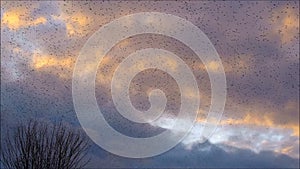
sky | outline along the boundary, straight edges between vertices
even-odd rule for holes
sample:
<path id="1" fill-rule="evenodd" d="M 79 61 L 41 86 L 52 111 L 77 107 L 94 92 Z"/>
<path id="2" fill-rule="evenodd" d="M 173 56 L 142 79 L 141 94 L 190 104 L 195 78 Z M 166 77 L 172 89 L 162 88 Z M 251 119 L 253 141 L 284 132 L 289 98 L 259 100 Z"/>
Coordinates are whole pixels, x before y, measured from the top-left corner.
<path id="1" fill-rule="evenodd" d="M 151 90 L 158 88 L 165 92 L 167 98 L 166 113 L 158 122 L 140 125 L 131 122 L 119 115 L 112 100 L 110 85 L 113 73 L 122 60 L 134 51 L 145 48 L 163 48 L 176 54 L 190 67 L 196 78 L 201 100 L 197 120 L 192 130 L 186 138 L 172 150 L 158 156 L 144 159 L 132 159 L 120 157 L 107 152 L 94 144 L 90 153 L 91 161 L 88 167 L 192 167 L 299 167 L 299 1 L 243 1 L 239 2 L 229 1 L 222 2 L 194 1 L 187 2 L 167 1 L 156 2 L 152 1 L 110 1 L 99 2 L 29 1 L 1 1 L 1 132 L 13 128 L 18 120 L 34 118 L 52 121 L 63 121 L 75 127 L 81 128 L 73 106 L 72 93 L 72 75 L 76 60 L 84 43 L 102 26 L 120 17 L 139 12 L 163 12 L 181 17 L 191 22 L 204 32 L 213 44 L 221 59 L 226 74 L 227 88 L 226 104 L 222 118 L 215 133 L 204 143 L 200 143 L 201 129 L 205 121 L 211 101 L 211 88 L 207 70 L 218 71 L 218 64 L 212 62 L 205 66 L 189 48 L 179 41 L 166 36 L 154 34 L 141 34 L 126 39 L 116 44 L 107 54 L 99 65 L 96 80 L 95 93 L 98 105 L 102 108 L 104 117 L 115 130 L 132 137 L 148 137 L 168 129 L 177 134 L 182 132 L 180 126 L 172 126 L 180 107 L 180 92 L 175 80 L 169 75 L 160 70 L 151 69 L 142 71 L 135 76 L 130 85 L 131 102 L 138 110 L 147 110 L 150 106 L 148 95 Z M 173 72 L 180 72 L 178 65 L 171 60 L 167 62 Z M 187 99 L 195 100 L 195 93 L 190 91 Z M 143 67 L 145 63 L 141 62 L 138 68 Z"/>

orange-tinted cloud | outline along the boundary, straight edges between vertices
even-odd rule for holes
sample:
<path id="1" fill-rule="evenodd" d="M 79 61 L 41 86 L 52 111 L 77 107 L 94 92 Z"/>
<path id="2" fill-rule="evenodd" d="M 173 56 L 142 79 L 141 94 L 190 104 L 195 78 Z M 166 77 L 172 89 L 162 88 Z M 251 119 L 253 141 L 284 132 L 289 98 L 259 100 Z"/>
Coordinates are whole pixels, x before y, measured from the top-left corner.
<path id="1" fill-rule="evenodd" d="M 212 61 L 208 62 L 205 66 L 204 64 L 200 64 L 200 69 L 204 71 L 208 70 L 213 72 L 217 72 L 216 73 L 221 71 L 221 67 L 222 65 L 215 61 Z"/>
<path id="2" fill-rule="evenodd" d="M 17 9 L 12 9 L 5 12 L 4 12 L 2 20 L 2 24 L 6 26 L 10 29 L 13 30 L 17 30 L 21 28 L 25 28 L 31 26 L 35 26 L 41 24 L 45 24 L 47 21 L 47 19 L 43 17 L 39 17 L 35 19 L 31 18 L 28 11 L 26 13 L 25 9 L 21 8 L 15 8 Z"/>
<path id="3" fill-rule="evenodd" d="M 228 74 L 240 75 L 244 73 L 249 73 L 251 69 L 253 57 L 250 55 L 241 55 L 240 54 L 239 59 L 232 60 L 229 62 L 223 62 L 222 65 L 215 61 L 209 61 L 205 68 L 205 65 L 201 63 L 199 65 L 200 70 L 205 71 L 209 70 L 209 71 L 217 73 L 222 71 L 221 67 L 223 66 L 224 70 L 225 73 Z"/>
<path id="4" fill-rule="evenodd" d="M 37 52 L 36 51 L 33 55 L 32 62 L 31 64 L 34 69 L 40 71 L 45 71 L 50 70 L 54 73 L 58 75 L 59 75 L 60 78 L 69 79 L 72 77 L 72 73 L 73 67 L 75 63 L 75 59 L 71 57 L 62 58 L 58 58 L 53 56 L 48 55 L 44 55 Z"/>
<path id="5" fill-rule="evenodd" d="M 270 128 L 283 128 L 291 130 L 293 132 L 293 136 L 298 136 L 299 138 L 299 125 L 295 124 L 289 124 L 291 123 L 283 124 L 278 124 L 274 123 L 274 119 L 273 119 L 272 115 L 268 115 L 264 114 L 259 116 L 260 115 L 249 113 L 247 113 L 244 117 L 240 118 L 226 118 L 222 119 L 219 123 L 219 125 L 247 126 Z M 198 122 L 205 122 L 205 118 L 201 117 L 202 118 L 198 118 Z M 214 122 L 217 123 L 217 121 Z"/>
<path id="6" fill-rule="evenodd" d="M 47 67 L 54 67 L 58 66 L 63 67 L 68 69 L 72 68 L 74 60 L 75 59 L 69 58 L 58 59 L 58 58 L 46 55 L 41 55 L 43 56 L 36 54 L 33 57 L 33 65 L 35 69 L 39 69 Z"/>
<path id="7" fill-rule="evenodd" d="M 282 44 L 288 43 L 288 42 L 292 41 L 295 37 L 299 36 L 299 15 L 297 15 L 297 11 L 291 9 L 291 6 L 287 6 L 283 8 L 274 12 L 272 19 L 271 17 L 271 22 L 273 25 L 273 34 L 278 35 L 279 35 Z"/>
<path id="8" fill-rule="evenodd" d="M 91 21 L 91 19 L 87 16 L 82 13 L 77 13 L 70 15 L 64 14 L 64 13 L 58 16 L 51 16 L 55 19 L 63 21 L 65 23 L 66 27 L 67 34 L 69 37 L 74 36 L 83 36 L 87 34 L 88 32 L 87 26 Z"/>

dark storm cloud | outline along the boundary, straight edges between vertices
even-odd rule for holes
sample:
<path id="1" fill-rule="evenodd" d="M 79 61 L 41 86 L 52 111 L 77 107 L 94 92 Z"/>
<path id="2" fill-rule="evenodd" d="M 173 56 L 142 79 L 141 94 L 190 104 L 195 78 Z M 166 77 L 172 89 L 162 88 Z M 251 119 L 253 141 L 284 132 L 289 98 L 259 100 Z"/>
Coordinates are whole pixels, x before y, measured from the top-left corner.
<path id="1" fill-rule="evenodd" d="M 50 74 L 42 74 L 38 72 L 30 71 L 31 75 L 36 74 L 26 79 L 26 83 L 20 80 L 13 82 L 1 82 L 1 115 L 6 113 L 9 118 L 3 122 L 8 124 L 17 117 L 18 121 L 19 115 L 23 118 L 57 118 L 55 119 L 63 118 L 67 118 L 70 116 L 71 120 L 75 115 L 73 111 L 73 108 L 71 92 L 71 85 L 62 81 L 55 76 Z"/>
<path id="2" fill-rule="evenodd" d="M 194 145 L 190 150 L 186 149 L 181 143 L 169 151 L 156 157 L 144 159 L 133 159 L 121 158 L 117 156 L 112 155 L 102 150 L 99 150 L 96 146 L 93 150 L 93 159 L 88 167 L 111 167 L 138 168 L 206 168 L 283 168 L 295 168 L 299 167 L 299 160 L 291 158 L 285 155 L 280 155 L 265 151 L 258 154 L 248 150 L 240 149 L 235 148 L 227 146 L 230 152 L 226 152 L 221 148 L 219 148 L 220 145 L 214 145 L 208 142 L 207 143 Z"/>

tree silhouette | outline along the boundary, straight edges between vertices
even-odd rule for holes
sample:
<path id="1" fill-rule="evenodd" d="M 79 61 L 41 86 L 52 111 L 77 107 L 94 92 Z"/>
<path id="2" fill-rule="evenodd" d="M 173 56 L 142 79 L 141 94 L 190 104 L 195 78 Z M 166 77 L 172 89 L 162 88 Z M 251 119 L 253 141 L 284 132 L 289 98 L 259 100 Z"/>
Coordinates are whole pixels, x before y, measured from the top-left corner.
<path id="1" fill-rule="evenodd" d="M 3 142 L 1 150 L 1 161 L 4 166 L 8 168 L 23 169 L 61 169 L 82 168 L 90 161 L 86 158 L 89 146 L 89 141 L 86 136 L 82 134 L 79 130 L 73 130 L 65 126 L 61 123 L 55 125 L 51 125 L 48 123 L 39 122 L 35 120 L 31 120 L 27 125 L 22 124 L 16 128 L 16 129 L 12 134 L 8 132 Z"/>

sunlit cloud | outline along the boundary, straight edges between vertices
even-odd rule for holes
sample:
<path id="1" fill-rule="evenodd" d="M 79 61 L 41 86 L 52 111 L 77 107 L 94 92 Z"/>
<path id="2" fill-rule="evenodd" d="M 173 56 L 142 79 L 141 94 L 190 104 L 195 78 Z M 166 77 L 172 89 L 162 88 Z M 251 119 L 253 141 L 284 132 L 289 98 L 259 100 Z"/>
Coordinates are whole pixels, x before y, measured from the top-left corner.
<path id="1" fill-rule="evenodd" d="M 241 117 L 223 117 L 221 121 L 219 123 L 217 120 L 213 121 L 210 122 L 214 123 L 218 123 L 219 125 L 223 125 L 228 126 L 226 125 L 246 126 L 250 127 L 253 126 L 267 128 L 274 128 L 285 129 L 289 131 L 291 136 L 295 136 L 299 137 L 299 124 L 297 123 L 292 122 L 280 123 L 276 121 L 276 119 L 281 117 L 278 117 L 278 114 L 283 113 L 287 110 L 286 109 L 285 107 L 282 111 L 284 112 L 277 112 L 270 110 L 266 109 L 266 108 L 262 109 L 258 108 L 262 105 L 256 104 L 257 110 L 250 110 L 247 108 L 244 109 L 239 112 L 245 114 Z M 294 106 L 296 106 L 294 102 L 289 101 L 286 103 L 286 107 L 287 107 L 293 111 L 297 111 Z M 205 122 L 206 118 L 205 116 L 199 116 L 197 120 L 198 122 L 203 123 Z"/>
<path id="2" fill-rule="evenodd" d="M 209 140 L 213 144 L 220 146 L 225 150 L 232 151 L 228 146 L 251 150 L 257 153 L 264 151 L 271 151 L 299 158 L 299 102 L 294 99 L 298 93 L 292 91 L 300 87 L 296 83 L 298 75 L 294 68 L 299 66 L 299 46 L 299 21 L 298 6 L 277 5 L 272 3 L 268 6 L 259 5 L 265 9 L 261 14 L 258 6 L 244 11 L 243 8 L 234 12 L 230 15 L 206 15 L 199 10 L 196 18 L 189 16 L 186 11 L 182 12 L 176 8 L 172 9 L 172 5 L 166 10 L 153 3 L 155 9 L 188 18 L 212 38 L 212 42 L 218 41 L 216 47 L 224 49 L 225 55 L 221 57 L 228 84 L 228 95 L 224 114 L 217 131 Z M 133 8 L 130 3 L 122 6 L 124 12 L 114 11 L 120 3 L 112 7 L 110 3 L 94 3 L 97 8 L 86 2 L 81 3 L 55 2 L 50 5 L 46 2 L 38 3 L 32 8 L 29 2 L 25 8 L 21 7 L 24 2 L 13 2 L 1 9 L 1 62 L 1 78 L 4 82 L 15 83 L 26 92 L 26 88 L 19 85 L 32 83 L 27 80 L 36 79 L 39 74 L 51 76 L 38 76 L 42 78 L 58 78 L 62 85 L 71 85 L 72 74 L 78 52 L 86 40 L 86 36 L 92 33 L 106 23 L 123 15 L 149 10 L 147 2 L 143 8 Z M 101 83 L 101 87 L 110 87 L 113 74 L 121 59 L 116 57 L 106 56 L 101 63 L 88 63 L 80 69 L 79 76 L 84 77 L 94 71 L 99 66 L 96 79 L 96 85 Z M 200 78 L 199 87 L 205 88 L 204 92 L 199 89 L 201 106 L 198 113 L 198 120 L 192 132 L 182 143 L 188 148 L 199 142 L 202 128 L 211 102 L 209 87 L 209 80 Z M 202 74 L 208 70 L 216 73 L 220 72 L 221 65 L 214 61 L 207 62 L 206 67 L 198 61 L 192 64 L 192 71 Z M 170 129 L 175 132 L 180 131 L 180 126 L 172 126 L 174 117 L 168 112 L 155 126 Z M 127 49 L 138 47 L 134 38 L 129 38 L 122 41 L 115 50 L 123 56 Z M 165 61 L 170 71 L 181 72 L 179 63 L 171 59 Z M 141 71 L 147 66 L 143 61 L 127 69 L 126 73 Z M 184 89 L 186 99 L 194 99 L 199 96 L 192 90 Z M 72 100 L 61 98 L 66 102 L 61 102 L 61 107 L 54 108 L 60 111 L 71 104 Z M 285 69 L 285 61 L 293 56 L 293 64 L 289 65 L 288 70 L 282 73 L 280 69 Z M 5 95 L 18 99 L 10 90 L 2 90 Z M 144 22 L 151 24 L 157 24 L 156 19 L 149 17 Z M 122 79 L 116 79 L 116 89 L 122 89 Z M 168 90 L 174 92 L 176 85 L 167 85 Z M 8 97 L 3 99 L 13 103 L 19 102 Z M 43 95 L 47 92 L 41 89 L 34 91 Z M 142 93 L 133 87 L 131 94 Z M 180 104 L 179 97 L 174 99 L 176 106 Z M 265 65 L 264 61 L 272 63 L 266 68 L 260 65 Z M 148 96 L 153 88 L 149 88 L 145 91 Z M 170 25 L 164 29 L 173 29 L 175 25 Z M 128 20 L 127 24 L 132 26 L 133 20 Z M 31 85 L 35 87 L 41 85 L 35 82 Z M 286 80 L 287 75 L 295 81 Z M 55 87 L 59 91 L 63 91 L 65 87 L 61 88 Z M 146 77 L 142 83 L 150 82 Z M 111 94 L 111 90 L 107 90 L 107 96 Z M 56 9 L 56 3 L 62 4 Z M 110 12 L 102 9 L 111 8 Z M 288 87 L 293 83 L 293 90 Z M 230 47 L 231 43 L 239 45 Z M 34 106 L 27 109 L 38 109 Z M 241 3 L 244 7 L 251 4 L 245 4 Z M 213 27 L 220 28 L 217 32 Z M 256 17 L 250 17 L 253 12 Z M 20 102 L 26 102 L 27 97 Z M 177 48 L 176 42 L 172 47 Z M 217 119 L 211 123 L 218 123 Z M 271 96 L 270 92 L 277 93 Z M 153 43 L 164 44 L 157 41 Z M 192 62 L 188 56 L 187 61 Z M 226 2 L 223 7 L 228 7 Z M 152 78 L 151 83 L 156 83 Z M 118 55 L 112 52 L 112 56 Z M 254 72 L 260 72 L 257 76 Z M 46 102 L 51 106 L 52 102 Z M 22 106 L 16 105 L 17 109 Z M 47 86 L 53 84 L 42 84 Z M 284 46 L 279 47 L 278 43 Z M 147 77 L 146 73 L 142 76 Z M 167 47 L 162 45 L 161 48 Z M 56 118 L 56 114 L 52 115 Z"/>
<path id="3" fill-rule="evenodd" d="M 54 20 L 59 20 L 65 23 L 67 35 L 70 37 L 75 36 L 85 36 L 88 32 L 87 26 L 91 21 L 91 19 L 87 16 L 81 13 L 75 13 L 71 15 L 68 15 L 64 13 L 63 13 L 58 16 L 52 15 L 52 18 L 56 19 Z"/>
<path id="4" fill-rule="evenodd" d="M 221 68 L 223 65 L 220 64 L 216 61 L 209 61 L 206 65 L 202 64 L 199 65 L 200 69 L 203 71 L 209 71 L 217 73 L 222 71 Z"/>
<path id="5" fill-rule="evenodd" d="M 21 9 L 15 9 L 4 12 L 2 19 L 2 24 L 6 26 L 10 29 L 13 30 L 17 30 L 21 28 L 25 28 L 31 26 L 35 26 L 41 24 L 45 24 L 47 21 L 48 20 L 44 17 L 39 17 L 35 19 L 31 19 L 33 18 L 29 16 L 28 12 L 25 12 L 23 8 L 19 8 Z"/>
<path id="6" fill-rule="evenodd" d="M 272 119 L 272 117 L 267 116 L 269 115 L 264 114 L 260 116 L 255 115 L 251 115 L 250 113 L 243 117 L 244 118 L 238 119 L 228 118 L 221 121 L 220 124 L 221 125 L 234 125 L 253 126 L 258 126 L 268 128 L 285 128 L 292 131 L 292 135 L 295 136 L 299 136 L 299 126 L 295 124 L 276 124 L 274 123 L 274 119 Z"/>
<path id="7" fill-rule="evenodd" d="M 72 69 L 74 63 L 74 59 L 70 57 L 71 58 L 64 58 L 60 59 L 52 56 L 46 55 L 42 55 L 38 53 L 34 53 L 33 58 L 33 67 L 36 69 L 38 69 L 50 67 L 62 67 L 68 69 Z"/>
<path id="8" fill-rule="evenodd" d="M 295 135 L 291 136 L 292 133 L 291 128 L 281 127 L 268 127 L 255 118 L 256 117 L 247 116 L 242 119 L 226 119 L 221 121 L 217 130 L 210 138 L 208 138 L 210 142 L 219 146 L 227 151 L 233 151 L 228 146 L 244 149 L 249 149 L 254 152 L 258 153 L 262 151 L 271 151 L 288 155 L 295 158 L 299 158 L 298 144 L 299 136 Z M 192 148 L 193 145 L 198 143 L 202 141 L 201 134 L 205 123 L 205 119 L 202 119 L 195 124 L 193 129 L 189 134 L 182 142 L 186 147 L 188 149 Z M 155 123 L 152 123 L 152 125 L 171 130 L 176 133 L 177 132 L 183 132 L 180 126 L 174 126 L 172 125 L 176 119 L 176 117 L 164 117 Z M 271 122 L 267 122 L 269 126 Z M 252 119 L 255 122 L 251 122 Z"/>
<path id="9" fill-rule="evenodd" d="M 222 61 L 222 65 L 215 61 L 211 61 L 206 64 L 206 67 L 203 63 L 196 64 L 200 66 L 195 67 L 195 69 L 199 69 L 198 68 L 202 71 L 206 71 L 208 70 L 212 72 L 217 73 L 222 71 L 221 68 L 223 66 L 225 74 L 235 75 L 239 75 L 249 73 L 252 71 L 251 67 L 253 67 L 253 61 L 255 58 L 253 55 L 249 54 L 241 54 L 243 55 L 233 56 L 227 56 L 230 58 L 237 58 L 235 59 Z"/>
<path id="10" fill-rule="evenodd" d="M 279 9 L 273 13 L 273 15 L 271 19 L 271 23 L 273 24 L 273 34 L 279 36 L 282 44 L 285 44 L 290 42 L 294 39 L 296 39 L 299 35 L 299 14 L 297 14 L 297 10 L 292 10 L 291 6 L 286 6 L 283 8 Z"/>
<path id="11" fill-rule="evenodd" d="M 47 22 L 46 18 L 42 17 L 40 17 L 38 18 L 32 22 L 33 25 L 44 24 Z"/>
<path id="12" fill-rule="evenodd" d="M 55 74 L 64 79 L 71 79 L 72 77 L 70 72 L 72 72 L 75 63 L 75 59 L 73 57 L 59 58 L 58 57 L 44 54 L 37 51 L 34 51 L 31 65 L 35 70 L 40 71 L 49 71 L 49 73 Z"/>
<path id="13" fill-rule="evenodd" d="M 216 119 L 211 119 L 210 123 L 214 124 L 218 123 L 219 127 L 212 137 L 208 138 L 211 143 L 219 145 L 222 148 L 227 151 L 233 151 L 228 146 L 244 149 L 249 149 L 259 154 L 262 151 L 272 151 L 281 154 L 285 154 L 294 158 L 299 158 L 298 144 L 299 138 L 299 124 L 294 122 L 288 121 L 284 123 L 277 120 L 279 112 L 274 112 L 276 111 L 265 107 L 269 104 L 265 103 L 264 106 L 256 103 L 255 110 L 245 107 L 239 112 L 245 115 L 238 117 L 235 116 L 231 117 L 226 112 L 220 122 Z M 192 131 L 185 139 L 182 143 L 185 144 L 188 149 L 202 141 L 201 134 L 203 127 L 206 122 L 207 110 L 203 109 L 199 109 L 197 121 Z M 163 119 L 151 125 L 157 126 L 177 132 L 183 132 L 179 126 L 170 126 L 176 119 L 176 117 L 163 117 Z M 286 102 L 283 109 L 277 111 L 284 111 L 280 113 L 286 113 L 286 111 L 297 111 L 297 103 L 291 100 Z M 209 99 L 205 97 L 204 100 Z"/>
<path id="14" fill-rule="evenodd" d="M 5 25 L 6 25 L 11 29 L 15 29 L 20 27 L 21 23 L 20 24 L 21 20 L 19 14 L 13 11 L 9 11 L 9 12 L 4 13 L 4 15 L 2 19 L 2 23 Z"/>
<path id="15" fill-rule="evenodd" d="M 166 63 L 169 69 L 174 72 L 177 71 L 181 71 L 179 70 L 178 69 L 178 64 L 176 60 L 169 57 L 165 57 L 164 59 L 166 60 Z"/>
<path id="16" fill-rule="evenodd" d="M 214 72 L 218 72 L 220 70 L 221 66 L 218 62 L 214 61 L 211 61 L 211 63 L 210 61 L 206 67 L 207 69 L 213 71 Z"/>

